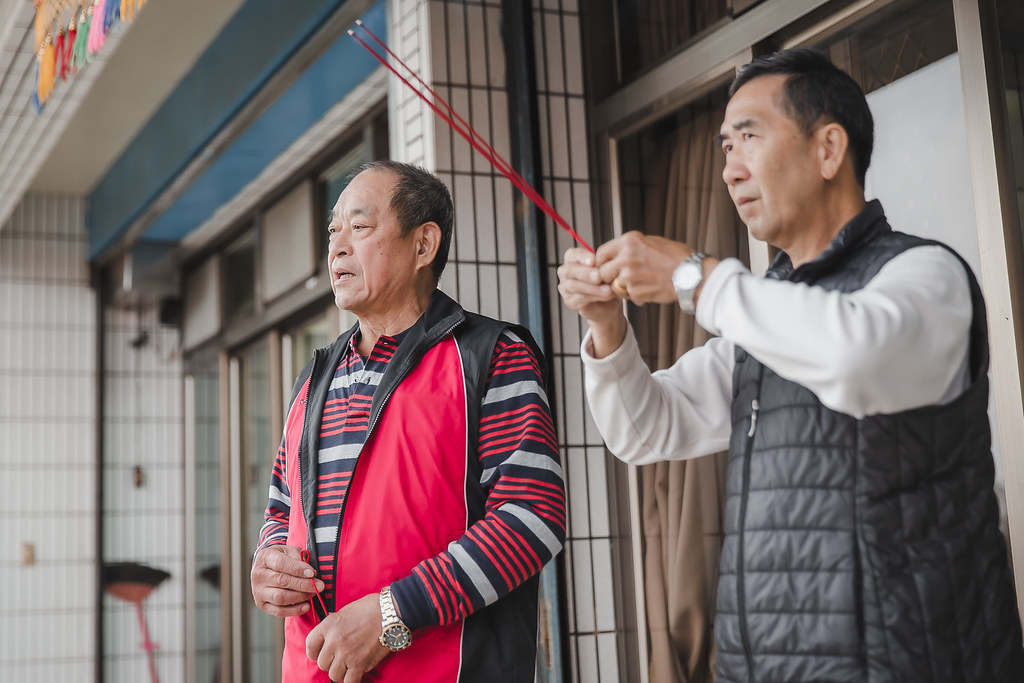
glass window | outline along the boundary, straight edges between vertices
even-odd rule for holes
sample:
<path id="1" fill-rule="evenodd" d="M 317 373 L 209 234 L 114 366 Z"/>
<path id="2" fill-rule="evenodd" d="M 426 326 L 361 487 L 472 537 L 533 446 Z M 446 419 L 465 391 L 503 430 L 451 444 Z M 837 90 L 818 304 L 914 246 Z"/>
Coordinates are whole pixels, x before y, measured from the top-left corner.
<path id="1" fill-rule="evenodd" d="M 325 258 L 327 251 L 328 234 L 326 229 L 331 217 L 333 209 L 340 195 L 347 186 L 354 172 L 363 164 L 373 159 L 369 144 L 365 140 L 360 142 L 348 151 L 319 178 L 322 187 L 324 225 L 318 227 L 318 237 L 319 255 Z"/>
<path id="2" fill-rule="evenodd" d="M 997 14 L 1002 54 L 1003 74 L 1006 91 L 1007 122 L 1015 177 L 1015 185 L 1019 212 L 1019 216 L 1024 217 L 1024 6 L 1017 0 L 998 0 L 997 5 Z"/>
<path id="3" fill-rule="evenodd" d="M 956 37 L 952 5 L 948 0 L 897 0 L 883 12 L 876 13 L 817 44 L 818 48 L 828 51 L 834 62 L 853 76 L 868 94 L 957 51 Z"/>
<path id="4" fill-rule="evenodd" d="M 226 249 L 223 256 L 223 289 L 225 318 L 228 324 L 256 312 L 257 272 L 257 235 L 255 230 L 249 230 L 246 234 L 237 240 Z"/>
<path id="5" fill-rule="evenodd" d="M 292 340 L 291 351 L 291 362 L 292 374 L 297 375 L 312 358 L 314 350 L 326 346 L 332 342 L 337 335 L 332 333 L 328 319 L 325 315 L 301 326 L 289 333 Z M 290 391 L 291 387 L 286 387 Z"/>
<path id="6" fill-rule="evenodd" d="M 246 587 L 242 596 L 250 596 L 249 573 L 251 554 L 257 545 L 268 500 L 268 492 L 274 456 L 277 445 L 272 438 L 271 429 L 270 363 L 269 343 L 263 340 L 239 354 L 239 393 L 238 398 L 241 418 L 241 459 L 240 468 L 242 483 L 243 556 L 240 563 L 238 580 Z M 243 625 L 245 661 L 246 670 L 244 680 L 254 683 L 274 683 L 280 679 L 280 654 L 277 642 L 279 620 L 263 612 L 250 600 L 246 600 L 245 611 L 247 618 Z"/>
<path id="7" fill-rule="evenodd" d="M 617 88 L 629 82 L 676 51 L 693 38 L 729 16 L 730 7 L 728 0 L 596 0 L 581 5 L 588 40 L 587 59 L 589 86 L 594 97 L 600 100 Z"/>

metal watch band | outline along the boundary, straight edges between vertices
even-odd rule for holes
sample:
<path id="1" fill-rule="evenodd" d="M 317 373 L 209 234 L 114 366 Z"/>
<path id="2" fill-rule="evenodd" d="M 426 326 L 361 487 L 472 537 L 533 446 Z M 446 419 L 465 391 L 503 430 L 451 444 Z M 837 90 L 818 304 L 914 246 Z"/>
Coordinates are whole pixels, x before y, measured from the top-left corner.
<path id="1" fill-rule="evenodd" d="M 383 627 L 401 621 L 398 617 L 391 592 L 390 586 L 384 586 L 380 592 L 380 603 L 383 620 Z"/>
<path id="2" fill-rule="evenodd" d="M 382 630 L 379 643 L 393 652 L 401 651 L 411 645 L 411 632 L 398 616 L 391 591 L 390 586 L 386 586 L 381 589 L 379 596 L 379 601 L 382 617 Z"/>
<path id="3" fill-rule="evenodd" d="M 680 308 L 684 313 L 691 315 L 695 315 L 695 298 L 696 292 L 703 280 L 703 271 L 702 262 L 708 256 L 702 252 L 694 252 L 689 256 L 677 267 L 677 271 L 685 267 L 696 267 L 697 271 L 697 279 L 691 283 L 687 283 L 687 287 L 681 287 L 676 281 L 676 273 L 673 273 L 673 283 Z"/>

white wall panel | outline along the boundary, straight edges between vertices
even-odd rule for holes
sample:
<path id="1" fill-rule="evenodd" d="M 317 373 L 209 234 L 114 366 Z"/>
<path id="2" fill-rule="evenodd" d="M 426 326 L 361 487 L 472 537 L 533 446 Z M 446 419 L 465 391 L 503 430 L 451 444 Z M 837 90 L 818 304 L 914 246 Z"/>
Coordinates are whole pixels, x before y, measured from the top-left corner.
<path id="1" fill-rule="evenodd" d="M 109 308 L 105 313 L 105 341 L 106 347 L 104 437 L 104 515 L 103 562 L 134 562 L 168 572 L 171 576 L 152 591 L 142 603 L 151 640 L 160 645 L 154 654 L 160 680 L 183 680 L 184 652 L 184 538 L 184 472 L 182 438 L 183 405 L 180 336 L 177 329 L 160 324 L 156 304 L 145 304 L 131 309 Z M 149 678 L 147 659 L 140 645 L 142 638 L 134 606 L 108 593 L 104 600 L 104 672 L 106 681 L 145 680 Z M 143 679 L 126 678 L 142 671 Z M 142 478 L 136 482 L 135 469 L 139 469 Z"/>
<path id="2" fill-rule="evenodd" d="M 0 231 L 0 430 L 7 446 L 3 458 L 6 492 L 0 508 L 0 585 L 9 587 L 0 606 L 0 681 L 89 680 L 93 671 L 96 570 L 95 431 L 95 297 L 89 287 L 82 200 L 63 196 L 27 195 Z M 34 564 L 22 563 L 24 545 L 34 548 Z"/>

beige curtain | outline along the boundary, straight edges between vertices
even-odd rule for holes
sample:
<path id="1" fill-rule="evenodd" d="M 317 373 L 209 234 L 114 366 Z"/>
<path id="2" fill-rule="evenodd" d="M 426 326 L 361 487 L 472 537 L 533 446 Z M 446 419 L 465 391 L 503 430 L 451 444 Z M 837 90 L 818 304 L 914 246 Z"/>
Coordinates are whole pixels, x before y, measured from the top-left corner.
<path id="1" fill-rule="evenodd" d="M 650 671 L 652 683 L 700 683 L 713 680 L 713 614 L 721 543 L 726 459 L 724 453 L 683 462 L 665 462 L 641 468 L 641 489 L 645 552 L 645 583 L 651 660 Z M 681 125 L 654 147 L 658 150 L 645 206 L 646 232 L 681 241 L 717 257 L 736 256 L 748 262 L 746 229 L 739 222 L 722 177 L 724 158 L 715 140 L 722 118 L 722 110 L 696 111 L 690 123 Z M 710 336 L 674 304 L 633 309 L 638 336 L 652 369 L 668 367 L 688 349 L 703 344 Z"/>
<path id="2" fill-rule="evenodd" d="M 728 14 L 728 6 L 725 0 L 688 0 L 684 2 L 677 0 L 645 0 L 634 5 L 637 17 L 639 38 L 637 42 L 640 54 L 640 64 L 645 66 L 654 63 L 680 46 L 686 41 Z"/>

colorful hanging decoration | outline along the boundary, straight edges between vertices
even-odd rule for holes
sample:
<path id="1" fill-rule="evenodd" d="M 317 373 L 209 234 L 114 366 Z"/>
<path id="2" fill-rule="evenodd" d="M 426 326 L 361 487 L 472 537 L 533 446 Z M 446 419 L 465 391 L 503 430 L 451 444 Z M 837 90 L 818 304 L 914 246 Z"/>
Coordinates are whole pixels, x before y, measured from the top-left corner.
<path id="1" fill-rule="evenodd" d="M 71 69 L 73 74 L 77 75 L 78 70 L 91 60 L 91 55 L 88 54 L 87 48 L 89 29 L 89 23 L 91 16 L 91 5 L 87 8 L 80 8 L 77 24 L 78 28 L 75 43 L 72 49 Z"/>
<path id="2" fill-rule="evenodd" d="M 34 0 L 36 11 L 34 27 L 37 60 L 36 83 L 33 98 L 37 113 L 41 112 L 52 93 L 58 77 L 62 82 L 73 77 L 102 49 L 109 33 L 124 22 L 131 22 L 146 0 Z"/>
<path id="3" fill-rule="evenodd" d="M 73 48 L 77 35 L 77 26 L 74 14 L 73 12 L 69 23 L 65 43 L 65 49 L 61 61 L 60 70 L 61 80 L 66 81 L 67 77 L 67 73 L 70 67 Z"/>
<path id="4" fill-rule="evenodd" d="M 106 38 L 106 34 L 104 30 L 105 20 L 105 6 L 106 0 L 96 0 L 93 6 L 93 15 L 91 19 L 88 42 L 88 51 L 92 54 L 96 54 L 101 50 Z"/>

